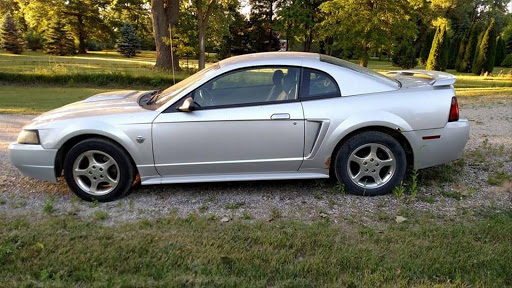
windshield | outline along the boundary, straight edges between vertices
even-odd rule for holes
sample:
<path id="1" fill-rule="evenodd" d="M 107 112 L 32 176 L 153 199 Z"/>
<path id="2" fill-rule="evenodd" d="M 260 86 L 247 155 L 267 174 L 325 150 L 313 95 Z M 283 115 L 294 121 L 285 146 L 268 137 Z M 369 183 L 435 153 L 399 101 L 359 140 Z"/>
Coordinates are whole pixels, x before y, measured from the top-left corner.
<path id="1" fill-rule="evenodd" d="M 396 80 L 392 79 L 372 70 L 365 68 L 353 63 L 334 57 L 326 55 L 320 55 L 320 61 L 328 63 L 350 69 L 359 73 L 365 74 L 376 78 L 383 82 L 387 83 L 389 85 L 398 86 L 400 85 Z"/>
<path id="2" fill-rule="evenodd" d="M 157 105 L 161 105 L 169 101 L 175 97 L 181 92 L 195 83 L 199 81 L 203 78 L 208 76 L 214 71 L 220 68 L 219 64 L 215 64 L 198 72 L 194 74 L 172 86 L 161 92 L 157 97 L 155 101 Z"/>

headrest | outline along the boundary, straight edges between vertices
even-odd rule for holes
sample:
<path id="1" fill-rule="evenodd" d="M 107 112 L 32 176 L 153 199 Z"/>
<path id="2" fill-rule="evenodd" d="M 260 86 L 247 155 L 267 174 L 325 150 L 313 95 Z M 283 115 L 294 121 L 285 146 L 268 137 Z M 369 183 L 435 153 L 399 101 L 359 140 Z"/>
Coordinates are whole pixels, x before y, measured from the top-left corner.
<path id="1" fill-rule="evenodd" d="M 280 86 L 282 85 L 282 81 L 284 76 L 284 74 L 282 70 L 276 70 L 273 74 L 272 80 L 275 86 Z"/>

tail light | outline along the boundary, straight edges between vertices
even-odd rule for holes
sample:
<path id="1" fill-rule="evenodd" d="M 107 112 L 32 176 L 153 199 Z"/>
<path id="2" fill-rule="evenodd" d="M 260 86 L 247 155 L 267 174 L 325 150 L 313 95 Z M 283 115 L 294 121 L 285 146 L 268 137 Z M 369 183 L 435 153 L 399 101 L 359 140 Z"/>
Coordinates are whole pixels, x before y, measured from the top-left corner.
<path id="1" fill-rule="evenodd" d="M 450 109 L 448 122 L 452 122 L 460 120 L 459 119 L 459 111 L 457 99 L 456 97 L 452 97 L 451 105 Z"/>

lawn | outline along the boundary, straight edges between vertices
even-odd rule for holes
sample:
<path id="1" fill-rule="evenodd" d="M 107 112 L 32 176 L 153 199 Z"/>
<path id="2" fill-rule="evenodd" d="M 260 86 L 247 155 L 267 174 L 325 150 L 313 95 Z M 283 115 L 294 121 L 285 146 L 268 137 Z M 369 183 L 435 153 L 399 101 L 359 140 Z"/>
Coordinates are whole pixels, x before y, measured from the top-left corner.
<path id="1" fill-rule="evenodd" d="M 370 227 L 357 223 L 344 222 L 342 227 L 324 219 L 309 223 L 277 219 L 271 222 L 244 220 L 224 223 L 214 218 L 192 214 L 187 218 L 178 218 L 172 215 L 166 219 L 146 220 L 113 226 L 102 225 L 109 213 L 103 212 L 87 221 L 73 216 L 48 216 L 36 223 L 28 218 L 0 219 L 0 277 L 3 287 L 36 286 L 68 287 L 77 285 L 87 287 L 270 287 L 411 287 L 503 287 L 512 285 L 512 216 L 509 212 L 491 212 L 480 220 L 465 223 L 418 217 L 399 224 L 391 220 L 376 227 Z"/>
<path id="2" fill-rule="evenodd" d="M 59 87 L 26 87 L 7 85 L 9 86 L 4 86 L 0 85 L 0 113 L 9 114 L 35 114 L 44 112 L 64 105 L 69 103 L 78 101 L 98 93 L 109 91 L 109 89 L 101 88 L 81 88 Z"/>
<path id="3" fill-rule="evenodd" d="M 37 52 L 28 51 L 21 55 L 16 55 L 0 52 L 0 85 L 0 113 L 40 113 L 84 98 L 93 94 L 114 89 L 158 89 L 170 86 L 173 81 L 172 72 L 153 69 L 156 53 L 149 51 L 145 51 L 132 58 L 126 58 L 112 51 L 93 52 L 83 55 L 57 57 Z M 447 71 L 457 76 L 456 88 L 458 96 L 512 96 L 512 75 L 507 75 L 511 69 L 495 67 L 496 76 L 485 77 L 477 76 L 467 73 L 458 73 L 452 70 Z M 181 60 L 181 66 L 191 68 L 175 73 L 175 80 L 179 81 L 190 75 L 197 64 L 197 60 Z M 379 72 L 398 69 L 389 62 L 374 59 L 369 62 L 369 68 Z M 425 68 L 420 66 L 416 69 Z"/>

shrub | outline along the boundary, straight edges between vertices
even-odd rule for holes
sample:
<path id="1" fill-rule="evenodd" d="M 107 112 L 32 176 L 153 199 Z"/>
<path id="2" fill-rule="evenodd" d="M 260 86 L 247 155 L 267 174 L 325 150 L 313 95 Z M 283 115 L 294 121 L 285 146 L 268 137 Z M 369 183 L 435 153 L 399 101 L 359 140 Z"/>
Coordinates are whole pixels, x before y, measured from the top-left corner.
<path id="1" fill-rule="evenodd" d="M 11 14 L 7 13 L 4 17 L 2 26 L 0 32 L 1 48 L 12 53 L 17 54 L 21 54 L 23 51 L 23 41 L 21 37 L 17 26 Z"/>
<path id="2" fill-rule="evenodd" d="M 415 67 L 418 63 L 416 56 L 416 52 L 412 44 L 406 41 L 404 41 L 394 48 L 392 56 L 392 62 L 393 66 L 402 67 L 400 68 L 410 69 Z"/>
<path id="3" fill-rule="evenodd" d="M 26 34 L 25 39 L 27 48 L 33 51 L 35 51 L 43 48 L 44 40 L 44 36 L 39 33 L 32 31 L 31 31 Z"/>
<path id="4" fill-rule="evenodd" d="M 501 63 L 501 66 L 504 67 L 512 67 L 512 54 L 508 54 L 505 58 Z"/>
<path id="5" fill-rule="evenodd" d="M 447 48 L 446 25 L 442 23 L 437 29 L 434 38 L 427 63 L 426 68 L 428 70 L 433 70 L 442 71 L 446 70 L 447 54 Z"/>
<path id="6" fill-rule="evenodd" d="M 50 54 L 63 56 L 75 53 L 75 47 L 74 40 L 70 33 L 67 29 L 64 22 L 62 21 L 60 17 L 57 17 L 55 21 L 51 23 L 48 30 L 46 34 L 46 40 L 44 48 L 46 53 Z"/>
<path id="7" fill-rule="evenodd" d="M 447 65 L 447 69 L 454 69 L 456 63 L 459 50 L 459 47 L 461 43 L 461 37 L 458 35 L 450 39 L 449 45 Z"/>
<path id="8" fill-rule="evenodd" d="M 496 34 L 495 21 L 496 20 L 492 19 L 482 38 L 480 43 L 473 63 L 472 70 L 473 74 L 478 75 L 482 74 L 487 72 L 492 73 L 494 66 L 495 57 L 496 53 Z"/>
<path id="9" fill-rule="evenodd" d="M 94 41 L 88 41 L 86 44 L 87 51 L 102 51 L 103 49 L 103 47 L 101 43 Z"/>
<path id="10" fill-rule="evenodd" d="M 134 57 L 141 46 L 140 40 L 136 33 L 135 29 L 131 24 L 125 23 L 120 29 L 120 38 L 117 44 L 118 52 L 123 55 L 127 57 Z"/>

